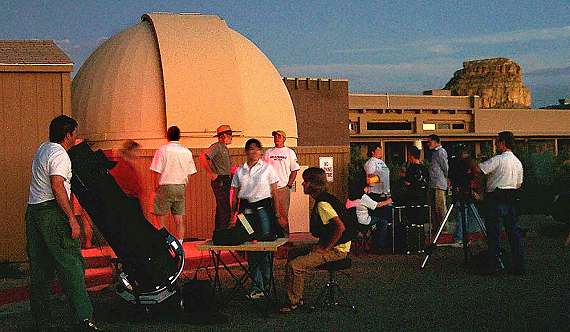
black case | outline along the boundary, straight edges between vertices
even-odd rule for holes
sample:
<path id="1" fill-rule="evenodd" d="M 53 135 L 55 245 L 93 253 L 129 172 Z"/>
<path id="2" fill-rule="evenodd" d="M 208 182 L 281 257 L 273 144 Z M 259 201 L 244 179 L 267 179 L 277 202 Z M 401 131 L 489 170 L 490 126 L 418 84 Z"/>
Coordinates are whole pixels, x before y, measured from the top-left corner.
<path id="1" fill-rule="evenodd" d="M 426 238 L 424 224 L 429 224 L 431 219 L 429 206 L 425 205 L 418 206 L 398 206 L 394 208 L 394 214 L 393 223 L 388 225 L 388 231 L 391 235 L 393 253 L 402 253 L 409 254 L 424 253 L 426 246 Z"/>

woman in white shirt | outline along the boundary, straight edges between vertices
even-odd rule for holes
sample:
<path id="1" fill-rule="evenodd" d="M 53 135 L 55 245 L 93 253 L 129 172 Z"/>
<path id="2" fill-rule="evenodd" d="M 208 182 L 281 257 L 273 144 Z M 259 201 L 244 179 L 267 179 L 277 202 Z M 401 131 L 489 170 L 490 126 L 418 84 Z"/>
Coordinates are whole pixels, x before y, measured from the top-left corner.
<path id="1" fill-rule="evenodd" d="M 276 229 L 275 204 L 274 195 L 279 180 L 277 174 L 271 166 L 263 162 L 261 151 L 262 145 L 258 139 L 249 139 L 245 145 L 247 161 L 237 169 L 231 184 L 239 201 L 239 212 L 243 214 L 252 225 L 256 240 L 275 240 Z M 269 281 L 271 276 L 270 254 L 263 252 L 250 252 L 248 256 L 248 269 L 253 281 L 252 288 L 248 296 L 253 299 L 262 298 L 270 289 Z M 232 205 L 236 207 L 235 200 Z"/>

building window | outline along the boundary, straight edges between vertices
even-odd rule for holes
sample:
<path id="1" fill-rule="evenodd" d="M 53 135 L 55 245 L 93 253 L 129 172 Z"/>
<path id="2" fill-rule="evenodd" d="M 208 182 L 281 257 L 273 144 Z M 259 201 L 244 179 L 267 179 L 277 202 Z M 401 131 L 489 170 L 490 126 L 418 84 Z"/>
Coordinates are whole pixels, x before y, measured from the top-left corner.
<path id="1" fill-rule="evenodd" d="M 357 121 L 350 121 L 349 124 L 349 130 L 351 134 L 356 134 L 360 133 L 359 123 L 358 119 Z"/>
<path id="2" fill-rule="evenodd" d="M 435 123 L 423 123 L 422 129 L 425 131 L 435 131 L 436 127 Z"/>
<path id="3" fill-rule="evenodd" d="M 410 122 L 367 122 L 367 130 L 405 130 L 409 131 L 412 130 L 412 123 Z"/>
<path id="4" fill-rule="evenodd" d="M 449 130 L 451 129 L 451 125 L 448 123 L 438 123 L 436 127 L 439 130 Z"/>
<path id="5" fill-rule="evenodd" d="M 461 130 L 465 129 L 465 124 L 463 123 L 456 123 L 452 124 L 452 129 L 457 130 Z"/>

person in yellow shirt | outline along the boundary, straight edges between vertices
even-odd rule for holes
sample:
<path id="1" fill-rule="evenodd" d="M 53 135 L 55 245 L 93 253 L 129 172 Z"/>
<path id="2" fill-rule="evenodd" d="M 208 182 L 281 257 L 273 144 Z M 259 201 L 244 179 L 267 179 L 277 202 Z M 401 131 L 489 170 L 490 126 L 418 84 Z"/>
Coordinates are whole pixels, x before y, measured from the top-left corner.
<path id="1" fill-rule="evenodd" d="M 303 172 L 303 187 L 304 193 L 311 196 L 315 201 L 314 207 L 311 213 L 310 222 L 310 228 L 312 235 L 320 239 L 318 244 L 311 248 L 304 248 L 295 252 L 289 252 L 289 260 L 286 266 L 285 282 L 287 291 L 288 303 L 280 309 L 280 313 L 288 313 L 293 311 L 303 304 L 302 296 L 304 287 L 304 280 L 309 271 L 313 270 L 320 265 L 329 262 L 345 259 L 350 251 L 351 241 L 351 233 L 345 224 L 348 217 L 344 205 L 335 197 L 326 191 L 326 176 L 324 170 L 312 166 Z"/>

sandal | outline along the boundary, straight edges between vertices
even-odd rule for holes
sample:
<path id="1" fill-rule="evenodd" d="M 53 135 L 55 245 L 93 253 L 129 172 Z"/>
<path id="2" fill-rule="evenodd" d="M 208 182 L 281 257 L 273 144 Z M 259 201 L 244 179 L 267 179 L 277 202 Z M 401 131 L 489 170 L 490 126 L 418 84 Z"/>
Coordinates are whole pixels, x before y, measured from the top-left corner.
<path id="1" fill-rule="evenodd" d="M 298 309 L 302 306 L 304 305 L 304 301 L 301 299 L 298 304 L 294 304 L 288 303 L 290 304 L 285 305 L 279 309 L 279 313 L 283 314 L 287 314 L 297 310 Z"/>

